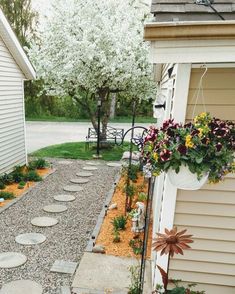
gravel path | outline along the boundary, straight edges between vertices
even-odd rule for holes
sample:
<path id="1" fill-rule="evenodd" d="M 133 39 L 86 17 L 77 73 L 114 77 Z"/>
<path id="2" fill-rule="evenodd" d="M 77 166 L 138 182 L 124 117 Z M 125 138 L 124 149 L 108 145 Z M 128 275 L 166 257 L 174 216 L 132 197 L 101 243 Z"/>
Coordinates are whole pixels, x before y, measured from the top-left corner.
<path id="1" fill-rule="evenodd" d="M 5 211 L 0 214 L 0 252 L 12 251 L 24 253 L 28 258 L 26 264 L 18 268 L 10 269 L 0 269 L 0 288 L 4 284 L 13 280 L 24 279 L 30 279 L 41 284 L 44 290 L 43 294 L 56 294 L 60 286 L 71 285 L 72 276 L 65 274 L 51 273 L 50 270 L 55 260 L 62 260 L 78 262 L 79 261 L 86 246 L 87 242 L 96 223 L 97 218 L 102 208 L 106 194 L 110 189 L 119 168 L 111 168 L 106 166 L 105 163 L 98 167 L 98 171 L 93 171 L 93 176 L 89 178 L 90 182 L 83 185 L 84 191 L 76 193 L 71 193 L 76 196 L 76 200 L 72 202 L 64 203 L 68 208 L 66 212 L 55 214 L 45 212 L 41 209 L 46 205 L 55 203 L 60 205 L 60 202 L 53 200 L 53 196 L 59 194 L 71 194 L 63 190 L 63 186 L 68 185 L 70 179 L 76 178 L 76 173 L 83 170 L 82 169 L 86 162 L 73 160 L 71 165 L 62 165 L 56 160 L 52 160 L 53 164 L 57 171 L 40 183 L 22 199 Z M 48 239 L 42 244 L 31 246 L 20 245 L 15 242 L 15 237 L 20 234 L 29 232 L 43 233 Z M 56 226 L 48 228 L 40 228 L 32 226 L 30 222 L 33 217 L 48 216 L 57 218 L 60 222 Z"/>

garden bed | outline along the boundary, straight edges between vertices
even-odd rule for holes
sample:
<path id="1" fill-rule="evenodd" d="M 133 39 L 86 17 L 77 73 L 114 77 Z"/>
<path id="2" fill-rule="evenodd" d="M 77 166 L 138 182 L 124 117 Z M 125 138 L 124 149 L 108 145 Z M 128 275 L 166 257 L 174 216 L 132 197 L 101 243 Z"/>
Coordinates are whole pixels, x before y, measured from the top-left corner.
<path id="1" fill-rule="evenodd" d="M 27 166 L 19 167 L 15 167 L 12 173 L 8 175 L 6 174 L 1 176 L 0 180 L 1 184 L 0 194 L 0 198 L 5 200 L 2 202 L 0 202 L 0 211 L 1 211 L 8 207 L 15 202 L 29 191 L 29 189 L 36 185 L 36 183 L 40 181 L 48 175 L 52 173 L 53 169 L 49 167 L 49 166 L 43 159 L 43 162 L 46 166 L 42 168 L 36 168 L 32 169 Z M 38 161 L 34 161 L 34 163 L 36 162 Z"/>
<path id="2" fill-rule="evenodd" d="M 132 239 L 135 238 L 143 240 L 144 232 L 138 233 L 133 233 L 131 230 L 132 226 L 132 222 L 131 217 L 127 217 L 126 227 L 125 230 L 119 230 L 120 238 L 120 242 L 117 243 L 113 242 L 114 238 L 114 234 L 113 233 L 114 229 L 112 223 L 114 218 L 125 214 L 126 194 L 125 192 L 126 176 L 122 175 L 113 195 L 110 205 L 117 204 L 117 209 L 108 210 L 102 225 L 98 236 L 96 240 L 96 246 L 101 245 L 105 247 L 105 254 L 118 256 L 129 257 L 139 257 L 140 259 L 141 254 L 135 254 L 132 248 L 129 244 Z M 142 192 L 147 193 L 148 188 L 148 184 L 141 173 L 139 173 L 137 181 L 132 183 L 136 186 L 136 191 L 133 200 L 132 207 L 135 208 L 135 204 L 138 200 L 138 193 Z M 148 259 L 151 253 L 152 233 L 152 218 L 150 222 L 147 254 Z"/>

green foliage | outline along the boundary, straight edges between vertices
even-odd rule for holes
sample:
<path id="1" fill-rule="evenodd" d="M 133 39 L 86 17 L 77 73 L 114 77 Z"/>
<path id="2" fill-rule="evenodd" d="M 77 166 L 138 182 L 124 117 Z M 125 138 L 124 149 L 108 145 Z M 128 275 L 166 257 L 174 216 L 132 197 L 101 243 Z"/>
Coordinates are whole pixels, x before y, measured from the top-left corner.
<path id="1" fill-rule="evenodd" d="M 6 174 L 6 173 L 0 177 L 0 181 L 4 183 L 5 185 L 9 185 L 13 183 L 14 181 L 14 180 L 11 174 Z"/>
<path id="2" fill-rule="evenodd" d="M 140 169 L 140 166 L 138 165 L 133 165 L 133 164 L 129 167 L 128 168 L 128 175 L 129 179 L 135 182 L 138 178 L 138 173 Z"/>
<path id="3" fill-rule="evenodd" d="M 128 294 L 141 294 L 140 287 L 139 279 L 140 273 L 140 267 L 138 266 L 131 266 L 129 269 L 131 276 L 131 283 L 128 289 Z"/>
<path id="4" fill-rule="evenodd" d="M 24 178 L 23 167 L 19 166 L 16 166 L 11 174 L 12 178 L 13 178 L 14 182 L 18 183 L 24 180 Z"/>
<path id="5" fill-rule="evenodd" d="M 148 197 L 147 193 L 141 192 L 138 194 L 138 201 L 142 201 L 140 202 L 146 201 Z"/>
<path id="6" fill-rule="evenodd" d="M 23 189 L 25 187 L 26 183 L 24 181 L 20 181 L 22 182 L 19 182 L 18 189 Z"/>
<path id="7" fill-rule="evenodd" d="M 5 188 L 6 186 L 3 181 L 0 181 L 0 190 L 6 189 Z"/>
<path id="8" fill-rule="evenodd" d="M 113 242 L 115 243 L 119 243 L 121 241 L 120 236 L 120 232 L 116 229 L 114 227 L 113 234 L 114 235 Z"/>
<path id="9" fill-rule="evenodd" d="M 114 218 L 112 222 L 114 228 L 114 232 L 116 229 L 116 231 L 121 230 L 125 230 L 126 225 L 127 221 L 127 218 L 125 216 L 121 215 L 122 216 L 118 216 Z"/>
<path id="10" fill-rule="evenodd" d="M 143 248 L 143 242 L 142 240 L 138 238 L 139 239 L 134 239 L 130 240 L 129 245 L 133 250 L 134 254 L 138 255 L 142 254 Z"/>
<path id="11" fill-rule="evenodd" d="M 41 178 L 36 171 L 32 170 L 28 171 L 25 175 L 25 177 L 24 177 L 26 181 L 32 181 L 37 182 L 42 180 L 42 176 Z"/>
<path id="12" fill-rule="evenodd" d="M 49 164 L 47 163 L 45 159 L 41 158 L 39 158 L 35 160 L 29 162 L 28 167 L 29 170 L 42 169 L 46 168 L 46 166 L 47 168 Z"/>
<path id="13" fill-rule="evenodd" d="M 127 196 L 131 198 L 133 198 L 134 194 L 135 196 L 136 189 L 134 185 L 130 184 L 125 186 L 125 190 L 123 191 L 125 191 Z"/>
<path id="14" fill-rule="evenodd" d="M 4 198 L 5 200 L 10 199 L 11 199 L 15 198 L 14 194 L 10 192 L 0 191 L 0 198 Z"/>
<path id="15" fill-rule="evenodd" d="M 198 285 L 196 283 L 188 284 L 188 285 L 184 287 L 185 286 L 180 286 L 180 284 L 181 280 L 170 280 L 170 282 L 174 284 L 174 286 L 171 290 L 167 290 L 165 293 L 163 286 L 157 284 L 156 287 L 155 291 L 152 293 L 159 294 L 195 294 L 205 294 L 205 291 L 198 291 L 193 289 L 193 288 Z"/>

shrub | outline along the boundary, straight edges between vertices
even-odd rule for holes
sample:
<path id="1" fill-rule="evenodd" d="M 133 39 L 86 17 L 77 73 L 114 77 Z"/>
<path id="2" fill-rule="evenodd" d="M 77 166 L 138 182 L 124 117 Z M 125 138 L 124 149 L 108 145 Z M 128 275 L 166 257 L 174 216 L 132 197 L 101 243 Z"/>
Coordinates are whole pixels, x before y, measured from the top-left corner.
<path id="1" fill-rule="evenodd" d="M 24 178 L 25 178 L 26 181 L 32 181 L 37 182 L 42 180 L 41 176 L 39 176 L 37 172 L 33 170 L 32 170 L 28 172 L 27 172 Z"/>
<path id="2" fill-rule="evenodd" d="M 141 294 L 139 278 L 140 272 L 140 267 L 138 266 L 131 266 L 129 269 L 131 276 L 131 284 L 128 289 L 128 294 Z"/>
<path id="3" fill-rule="evenodd" d="M 14 194 L 10 192 L 8 192 L 0 191 L 0 198 L 4 198 L 5 200 L 10 199 L 11 199 L 15 198 Z"/>
<path id="4" fill-rule="evenodd" d="M 41 158 L 39 158 L 35 160 L 29 162 L 28 167 L 29 170 L 42 169 L 43 169 L 49 166 L 48 165 L 48 164 L 45 159 Z"/>
<path id="5" fill-rule="evenodd" d="M 0 190 L 1 190 L 5 189 L 6 185 L 5 186 L 4 182 L 0 181 Z"/>
<path id="6" fill-rule="evenodd" d="M 18 186 L 18 189 L 24 189 L 24 186 L 27 184 L 23 181 L 21 181 Z"/>
<path id="7" fill-rule="evenodd" d="M 4 183 L 5 185 L 9 185 L 13 183 L 14 181 L 14 180 L 11 174 L 7 174 L 5 173 L 4 175 L 0 177 L 0 181 Z"/>
<path id="8" fill-rule="evenodd" d="M 138 195 L 138 201 L 141 201 L 142 202 L 147 200 L 148 195 L 146 193 L 142 192 L 141 191 Z"/>
<path id="9" fill-rule="evenodd" d="M 114 231 L 117 230 L 115 231 L 121 230 L 125 230 L 126 225 L 127 221 L 127 218 L 126 217 L 122 215 L 123 216 L 118 216 L 113 219 L 112 223 L 114 227 Z"/>
<path id="10" fill-rule="evenodd" d="M 125 190 L 126 193 L 128 197 L 133 198 L 133 197 L 135 194 L 136 190 L 134 185 L 130 184 L 131 185 L 126 185 Z"/>
<path id="11" fill-rule="evenodd" d="M 20 166 L 16 166 L 11 174 L 12 178 L 13 178 L 14 182 L 18 183 L 24 179 L 23 169 L 24 168 Z"/>

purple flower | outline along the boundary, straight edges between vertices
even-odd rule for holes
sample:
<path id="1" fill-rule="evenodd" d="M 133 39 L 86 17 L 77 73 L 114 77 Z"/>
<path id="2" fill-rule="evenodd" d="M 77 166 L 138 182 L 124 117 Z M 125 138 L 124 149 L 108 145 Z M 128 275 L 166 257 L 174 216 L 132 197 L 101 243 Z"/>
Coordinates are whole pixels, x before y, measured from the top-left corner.
<path id="1" fill-rule="evenodd" d="M 181 146 L 180 144 L 177 150 L 180 152 L 181 155 L 186 155 L 187 151 L 187 149 L 185 145 L 181 144 Z"/>
<path id="2" fill-rule="evenodd" d="M 213 134 L 219 138 L 223 138 L 228 134 L 229 130 L 225 128 L 222 128 L 218 127 L 214 129 Z"/>

